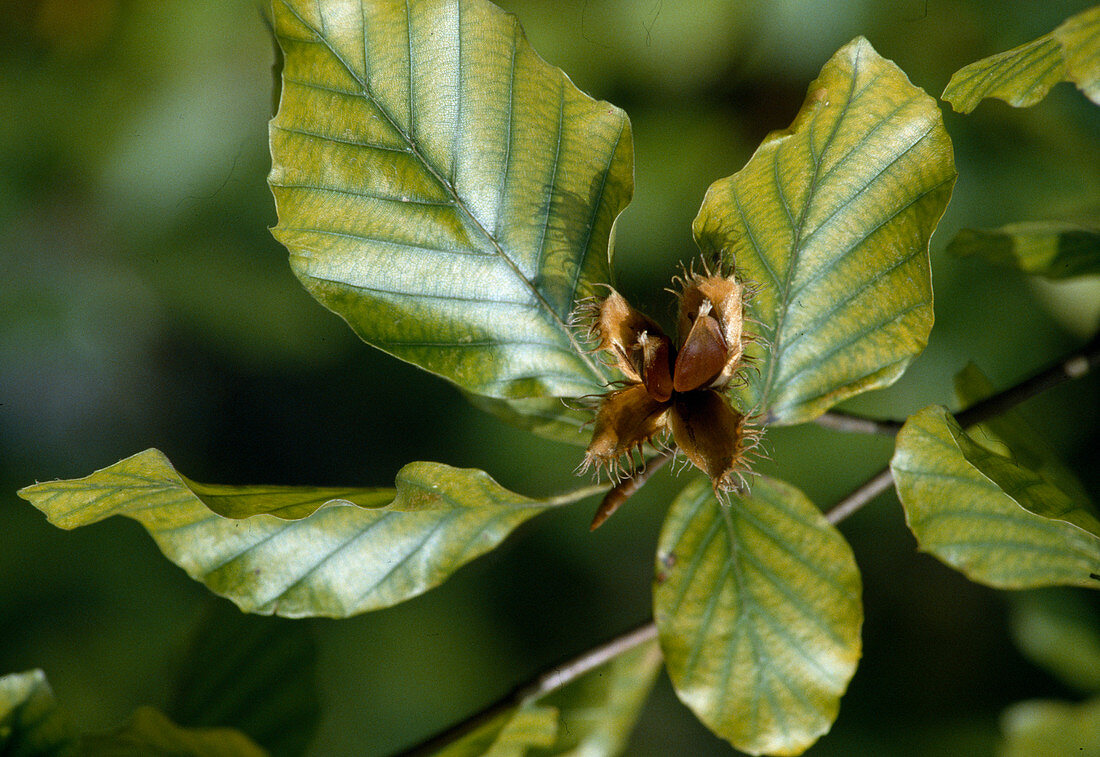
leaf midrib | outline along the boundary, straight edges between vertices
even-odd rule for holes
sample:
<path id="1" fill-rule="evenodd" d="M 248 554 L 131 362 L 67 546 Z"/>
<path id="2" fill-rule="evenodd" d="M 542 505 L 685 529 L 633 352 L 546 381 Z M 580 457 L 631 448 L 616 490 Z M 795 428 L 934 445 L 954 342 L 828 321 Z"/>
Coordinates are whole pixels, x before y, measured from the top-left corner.
<path id="1" fill-rule="evenodd" d="M 393 129 L 399 134 L 408 146 L 408 150 L 452 199 L 452 204 L 463 213 L 481 235 L 487 240 L 516 276 L 528 289 L 552 322 L 566 337 L 574 355 L 586 365 L 598 382 L 602 384 L 606 378 L 589 355 L 577 341 L 571 329 L 560 317 L 536 286 L 526 276 L 493 235 L 482 225 L 459 195 L 451 182 L 447 181 L 421 151 L 411 136 L 397 121 L 385 106 L 373 94 L 368 83 L 356 73 L 350 65 L 322 33 L 299 14 L 287 0 L 280 0 L 283 6 L 305 27 L 310 30 L 359 86 L 362 92 L 354 96 L 365 97 L 374 105 Z M 410 53 L 409 64 L 411 78 L 413 62 L 411 33 L 412 29 L 411 19 L 407 13 L 406 20 L 409 37 Z M 361 16 L 361 24 L 366 30 L 366 19 Z M 458 33 L 458 43 L 461 50 L 462 34 Z M 413 87 L 409 82 L 409 96 L 411 100 Z M 511 139 L 511 123 L 508 130 Z M 410 106 L 410 119 L 413 112 Z"/>

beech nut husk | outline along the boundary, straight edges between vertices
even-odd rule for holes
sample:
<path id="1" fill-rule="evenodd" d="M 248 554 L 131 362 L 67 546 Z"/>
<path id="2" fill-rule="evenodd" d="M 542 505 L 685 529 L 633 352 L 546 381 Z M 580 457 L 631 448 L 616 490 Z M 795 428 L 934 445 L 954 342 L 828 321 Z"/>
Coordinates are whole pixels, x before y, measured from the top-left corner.
<path id="1" fill-rule="evenodd" d="M 618 480 L 635 472 L 636 455 L 647 443 L 657 448 L 671 443 L 690 463 L 707 474 L 716 492 L 727 492 L 744 484 L 747 471 L 746 454 L 757 443 L 760 431 L 750 426 L 745 414 L 731 406 L 724 391 L 745 366 L 744 347 L 751 338 L 744 331 L 744 299 L 747 288 L 732 275 L 726 276 L 706 272 L 702 275 L 690 272 L 675 280 L 680 284 L 678 320 L 679 349 L 653 320 L 631 306 L 623 296 L 610 287 L 607 297 L 586 302 L 576 311 L 575 320 L 595 347 L 593 351 L 622 375 L 623 381 L 599 400 L 593 434 L 580 470 L 594 467 Z"/>

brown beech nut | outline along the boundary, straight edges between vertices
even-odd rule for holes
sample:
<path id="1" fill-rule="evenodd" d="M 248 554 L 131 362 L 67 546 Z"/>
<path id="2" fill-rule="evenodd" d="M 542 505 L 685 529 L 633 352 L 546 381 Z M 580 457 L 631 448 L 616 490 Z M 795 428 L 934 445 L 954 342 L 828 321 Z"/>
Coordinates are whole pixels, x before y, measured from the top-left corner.
<path id="1" fill-rule="evenodd" d="M 720 371 L 705 385 L 718 389 L 730 383 L 734 375 L 741 367 L 746 337 L 744 333 L 744 308 L 745 286 L 732 277 L 713 275 L 690 274 L 681 281 L 680 306 L 678 329 L 685 348 L 691 339 L 691 333 L 700 314 L 708 315 L 715 320 L 726 348 L 725 362 Z"/>
<path id="2" fill-rule="evenodd" d="M 688 392 L 708 385 L 720 375 L 726 366 L 728 357 L 728 350 L 718 322 L 709 313 L 709 304 L 705 309 L 701 309 L 689 333 L 676 358 L 673 376 L 673 385 L 676 392 Z"/>
<path id="3" fill-rule="evenodd" d="M 599 339 L 598 349 L 610 356 L 614 365 L 632 383 L 643 383 L 643 368 L 642 341 L 651 333 L 667 340 L 655 322 L 632 307 L 622 295 L 611 288 L 609 295 L 595 306 L 589 306 L 580 312 L 581 317 L 591 320 L 588 329 L 589 337 Z"/>

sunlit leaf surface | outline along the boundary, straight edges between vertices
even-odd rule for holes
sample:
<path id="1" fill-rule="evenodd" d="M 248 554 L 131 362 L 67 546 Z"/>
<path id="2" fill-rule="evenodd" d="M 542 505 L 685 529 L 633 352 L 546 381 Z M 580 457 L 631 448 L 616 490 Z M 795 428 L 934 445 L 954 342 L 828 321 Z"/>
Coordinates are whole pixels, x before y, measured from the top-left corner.
<path id="1" fill-rule="evenodd" d="M 930 406 L 910 417 L 898 436 L 891 467 L 908 522 L 922 549 L 976 581 L 999 588 L 1020 589 L 1062 584 L 1100 588 L 1100 581 L 1089 574 L 1100 574 L 1100 538 L 1064 520 L 1036 514 L 1039 510 L 1054 514 L 1065 501 L 1066 492 L 1050 480 L 982 446 L 962 430 L 944 407 Z M 996 469 L 1011 466 L 1003 488 L 984 474 L 978 465 L 997 456 Z M 1035 486 L 1017 486 L 1021 475 Z"/>
<path id="2" fill-rule="evenodd" d="M 1007 225 L 998 229 L 962 229 L 947 246 L 948 252 L 961 256 L 979 256 L 991 262 L 1052 279 L 1063 279 L 1100 273 L 1100 228 L 1068 223 L 1050 222 L 1028 222 Z"/>
<path id="3" fill-rule="evenodd" d="M 10 757 L 62 756 L 75 754 L 75 742 L 58 710 L 54 696 L 42 670 L 33 670 L 0 677 L 0 754 Z"/>
<path id="4" fill-rule="evenodd" d="M 989 419 L 978 425 L 972 433 L 974 437 L 990 443 L 989 447 L 996 450 L 999 444 L 1007 445 L 1003 449 L 1010 452 L 1013 459 L 1036 472 L 1075 499 L 1082 501 L 1088 501 L 1088 495 L 1080 481 L 1072 471 L 1063 463 L 1052 445 L 1016 411 L 1008 411 Z M 966 365 L 954 378 L 955 392 L 961 404 L 968 407 L 994 394 L 995 387 L 974 363 Z"/>
<path id="5" fill-rule="evenodd" d="M 147 450 L 81 479 L 40 483 L 21 490 L 19 494 L 44 512 L 54 525 L 72 529 L 118 514 L 133 518 L 146 528 L 168 558 L 216 593 L 231 599 L 245 611 L 291 617 L 319 615 L 341 617 L 392 605 L 438 585 L 459 567 L 496 546 L 515 527 L 553 505 L 571 502 L 592 491 L 584 490 L 552 500 L 534 500 L 506 490 L 481 471 L 425 462 L 408 463 L 398 474 L 395 489 L 356 489 L 203 485 L 182 477 L 158 450 Z"/>
<path id="6" fill-rule="evenodd" d="M 810 420 L 850 395 L 891 384 L 925 346 L 933 319 L 928 243 L 950 197 L 955 175 L 951 144 L 935 101 L 913 85 L 895 64 L 880 57 L 862 37 L 841 49 L 821 70 L 790 130 L 769 135 L 743 169 L 711 186 L 694 223 L 695 237 L 705 254 L 719 255 L 759 290 L 747 305 L 765 345 L 757 350 L 759 371 L 751 375 L 743 405 L 766 412 L 772 423 L 795 423 Z"/>
<path id="7" fill-rule="evenodd" d="M 515 18 L 484 0 L 275 0 L 275 30 L 285 55 L 282 101 L 270 128 L 273 163 L 270 180 L 280 218 L 273 234 L 290 249 L 292 267 L 310 292 L 370 343 L 447 378 L 468 391 L 493 397 L 579 396 L 600 390 L 602 368 L 580 349 L 567 323 L 576 300 L 610 278 L 609 240 L 614 220 L 630 199 L 633 185 L 632 140 L 628 118 L 612 105 L 589 98 L 532 50 Z"/>
<path id="8" fill-rule="evenodd" d="M 1095 505 L 1078 479 L 1060 460 L 1052 446 L 1016 412 L 1008 412 L 984 422 L 973 437 L 989 439 L 1006 446 L 1007 457 L 998 450 L 996 443 L 984 447 L 965 434 L 955 433 L 956 441 L 969 462 L 1000 487 L 1022 507 L 1037 514 L 1074 524 L 1100 538 L 1100 522 L 1097 518 Z M 964 404 L 971 405 L 992 394 L 993 386 L 975 365 L 969 363 L 955 378 L 956 393 Z"/>
<path id="9" fill-rule="evenodd" d="M 849 545 L 799 490 L 782 482 L 761 477 L 754 479 L 751 494 L 731 496 L 729 505 L 718 504 L 706 480 L 694 481 L 674 500 L 659 541 L 654 599 L 654 614 L 670 677 L 679 696 L 711 730 L 750 754 L 800 754 L 831 727 L 861 652 L 861 579 Z"/>
<path id="10" fill-rule="evenodd" d="M 1100 522 L 1097 518 L 1093 504 L 1082 497 L 1075 497 L 1036 471 L 1018 463 L 1014 460 L 979 444 L 949 419 L 948 426 L 956 445 L 970 464 L 994 483 L 1007 495 L 1023 508 L 1040 516 L 1075 525 L 1100 540 Z"/>
<path id="11" fill-rule="evenodd" d="M 1017 107 L 1031 106 L 1042 100 L 1054 85 L 1062 81 L 1071 81 L 1092 101 L 1100 105 L 1100 5 L 1071 17 L 1052 32 L 1015 48 L 974 62 L 957 71 L 950 80 L 942 96 L 957 112 L 970 113 L 984 98 L 995 97 Z"/>

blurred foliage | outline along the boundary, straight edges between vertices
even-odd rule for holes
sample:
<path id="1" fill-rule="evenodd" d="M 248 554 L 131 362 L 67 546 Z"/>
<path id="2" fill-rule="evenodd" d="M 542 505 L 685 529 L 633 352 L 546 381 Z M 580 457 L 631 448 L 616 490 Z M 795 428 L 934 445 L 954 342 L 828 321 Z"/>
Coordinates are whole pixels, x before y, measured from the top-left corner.
<path id="1" fill-rule="evenodd" d="M 451 386 L 366 347 L 303 292 L 268 229 L 275 216 L 266 183 L 273 47 L 256 1 L 0 0 L 0 420 L 0 672 L 43 668 L 79 731 L 115 729 L 142 703 L 163 708 L 190 635 L 203 616 L 204 590 L 166 562 L 133 522 L 116 521 L 69 533 L 55 528 L 13 493 L 36 479 L 81 475 L 155 444 L 198 481 L 359 486 L 386 485 L 413 458 L 484 468 L 508 488 L 539 496 L 571 484 L 578 451 L 510 428 L 470 407 Z M 661 0 L 501 0 L 519 16 L 535 49 L 588 92 L 624 108 L 633 121 L 637 159 L 635 200 L 617 224 L 616 269 L 623 293 L 642 310 L 672 316 L 667 277 L 695 254 L 689 227 L 708 184 L 741 168 L 765 133 L 788 125 L 824 60 L 859 33 L 933 95 L 960 66 L 1042 35 L 1092 2 L 1007 3 L 991 0 L 668 2 Z M 312 754 L 386 754 L 462 717 L 542 668 L 636 624 L 647 615 L 658 526 L 678 484 L 663 473 L 602 530 L 589 535 L 584 505 L 547 514 L 440 588 L 395 608 L 341 622 L 308 621 L 318 636 L 323 715 Z M 851 409 L 895 418 L 931 403 L 951 403 L 951 376 L 972 359 L 1003 387 L 1055 359 L 1096 326 L 1097 281 L 1054 284 L 942 252 L 956 230 L 1095 215 L 1100 208 L 1100 111 L 1066 83 L 1030 110 L 985 101 L 969 117 L 945 112 L 960 175 L 953 200 L 932 245 L 936 322 L 929 347 L 896 386 L 852 400 Z M 954 755 L 992 753 L 1001 712 L 1009 703 L 1034 697 L 1075 698 L 1066 685 L 1030 664 L 1012 646 L 1003 595 L 967 582 L 916 549 L 889 495 L 843 524 L 864 576 L 864 657 L 833 731 L 808 754 Z M 886 462 L 890 442 L 804 428 L 769 431 L 767 472 L 780 473 L 825 507 Z M 1094 376 L 1036 399 L 1024 407 L 1093 494 L 1100 490 L 1098 379 Z M 631 755 L 729 754 L 675 698 L 662 678 L 628 750 Z"/>
<path id="2" fill-rule="evenodd" d="M 991 230 L 962 229 L 946 248 L 949 253 L 961 256 L 978 255 L 993 263 L 1015 267 L 1030 274 L 1040 275 L 1053 280 L 1072 278 L 1100 273 L 1100 229 L 1069 223 L 1038 222 L 1009 224 L 999 229 Z"/>
<path id="3" fill-rule="evenodd" d="M 985 98 L 996 97 L 1017 107 L 1027 107 L 1040 102 L 1054 85 L 1062 81 L 1071 81 L 1092 101 L 1100 105 L 1100 5 L 1086 10 L 1069 18 L 1048 34 L 1005 51 L 967 65 L 953 75 L 942 96 L 957 112 L 970 113 Z"/>

